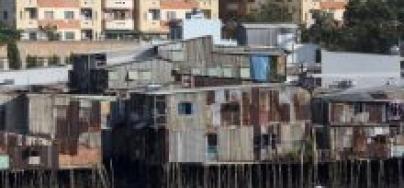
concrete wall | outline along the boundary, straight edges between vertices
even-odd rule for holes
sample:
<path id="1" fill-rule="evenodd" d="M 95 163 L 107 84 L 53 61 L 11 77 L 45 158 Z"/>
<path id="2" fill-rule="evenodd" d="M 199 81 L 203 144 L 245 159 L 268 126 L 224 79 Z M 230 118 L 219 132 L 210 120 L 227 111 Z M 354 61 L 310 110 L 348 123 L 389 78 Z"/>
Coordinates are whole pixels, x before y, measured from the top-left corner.
<path id="1" fill-rule="evenodd" d="M 7 45 L 0 45 L 0 71 L 3 70 L 8 70 L 9 68 L 8 54 L 7 49 Z"/>

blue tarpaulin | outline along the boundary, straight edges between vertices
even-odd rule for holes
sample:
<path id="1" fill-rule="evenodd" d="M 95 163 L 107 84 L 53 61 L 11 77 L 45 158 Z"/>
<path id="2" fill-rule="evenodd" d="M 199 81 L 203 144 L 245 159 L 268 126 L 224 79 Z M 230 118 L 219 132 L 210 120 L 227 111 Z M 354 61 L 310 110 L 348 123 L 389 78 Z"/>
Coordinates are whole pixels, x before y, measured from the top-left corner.
<path id="1" fill-rule="evenodd" d="M 270 60 L 268 56 L 258 55 L 252 55 L 250 60 L 250 64 L 251 76 L 254 81 L 264 82 L 268 81 L 269 76 L 270 66 L 269 67 Z"/>

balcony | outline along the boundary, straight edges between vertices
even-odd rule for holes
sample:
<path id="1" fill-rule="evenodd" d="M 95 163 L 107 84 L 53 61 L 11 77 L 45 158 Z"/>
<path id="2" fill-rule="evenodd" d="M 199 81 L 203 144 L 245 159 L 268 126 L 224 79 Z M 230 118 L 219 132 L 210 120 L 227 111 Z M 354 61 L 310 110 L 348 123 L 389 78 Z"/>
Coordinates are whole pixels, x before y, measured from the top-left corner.
<path id="1" fill-rule="evenodd" d="M 91 29 L 94 25 L 92 20 L 90 20 L 82 19 L 81 22 L 81 28 L 84 29 Z"/>
<path id="2" fill-rule="evenodd" d="M 105 29 L 110 30 L 133 30 L 134 28 L 134 21 L 131 19 L 127 19 L 129 20 L 109 20 L 105 22 Z"/>
<path id="3" fill-rule="evenodd" d="M 106 0 L 105 3 L 104 8 L 107 9 L 133 9 L 133 0 Z"/>
<path id="4" fill-rule="evenodd" d="M 84 8 L 88 8 L 93 7 L 96 3 L 90 0 L 81 0 L 80 3 L 80 7 Z"/>
<path id="5" fill-rule="evenodd" d="M 37 7 L 38 3 L 37 4 L 37 0 L 28 0 L 26 1 L 21 1 L 22 5 L 21 3 L 21 6 L 27 8 L 32 8 Z"/>

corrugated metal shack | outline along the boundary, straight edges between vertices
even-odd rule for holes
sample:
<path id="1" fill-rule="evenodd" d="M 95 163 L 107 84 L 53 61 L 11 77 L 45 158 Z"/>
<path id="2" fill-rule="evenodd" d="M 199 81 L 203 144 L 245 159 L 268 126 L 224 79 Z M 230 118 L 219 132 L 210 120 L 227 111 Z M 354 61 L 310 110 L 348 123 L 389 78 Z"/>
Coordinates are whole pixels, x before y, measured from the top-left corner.
<path id="1" fill-rule="evenodd" d="M 110 148 L 110 124 L 114 119 L 117 110 L 116 97 L 90 96 L 85 96 L 58 94 L 2 94 L 0 98 L 0 107 L 2 114 L 0 120 L 1 125 L 6 125 L 1 127 L 0 147 L 10 158 L 10 168 L 15 169 L 46 168 L 46 169 L 87 168 L 100 164 L 105 157 L 109 156 Z"/>
<path id="2" fill-rule="evenodd" d="M 157 47 L 158 54 L 158 58 L 165 59 L 173 63 L 175 72 L 179 77 L 177 80 L 192 86 L 198 87 L 201 80 L 206 80 L 208 77 L 214 79 L 220 83 L 221 79 L 224 83 L 227 79 L 232 79 L 236 82 L 241 83 L 242 81 L 255 82 L 283 82 L 286 78 L 286 53 L 282 50 L 277 48 L 263 47 L 258 48 L 246 47 L 218 47 L 214 46 L 211 37 L 200 37 L 202 38 L 191 39 L 183 42 L 164 44 Z M 202 86 L 208 86 L 205 82 Z M 224 84 L 209 85 L 216 86 Z"/>
<path id="3" fill-rule="evenodd" d="M 351 157 L 358 158 L 383 158 L 403 156 L 404 154 L 401 137 L 403 136 L 402 128 L 404 125 L 404 89 L 386 85 L 386 87 L 366 89 L 353 89 L 339 93 L 317 96 L 313 101 L 313 123 L 326 127 L 323 130 L 324 138 L 328 138 L 330 144 L 320 144 L 321 149 L 330 149 L 336 159 Z M 320 142 L 325 143 L 323 138 Z"/>
<path id="4" fill-rule="evenodd" d="M 296 42 L 299 30 L 299 26 L 296 24 L 274 24 L 252 23 L 241 23 L 237 28 L 236 38 L 239 45 L 252 46 L 279 46 L 283 47 L 287 43 L 292 43 Z"/>
<path id="5" fill-rule="evenodd" d="M 139 60 L 135 60 L 128 62 L 122 62 L 117 64 L 109 65 L 104 57 L 100 54 L 76 54 L 78 55 L 73 55 L 74 63 L 70 78 L 71 87 L 74 92 L 83 93 L 101 93 L 111 91 L 131 88 L 142 87 L 152 84 L 167 84 L 173 82 L 174 80 L 172 76 L 172 64 L 164 60 L 153 58 Z"/>
<path id="6" fill-rule="evenodd" d="M 127 104 L 128 116 L 128 126 L 116 132 L 113 140 L 117 143 L 126 144 L 124 148 L 117 148 L 120 155 L 130 156 L 132 160 L 138 160 L 150 163 L 206 163 L 229 162 L 246 162 L 265 161 L 273 159 L 275 152 L 278 157 L 289 156 L 299 150 L 301 146 L 300 142 L 306 134 L 306 125 L 310 118 L 310 96 L 307 91 L 294 87 L 270 84 L 245 85 L 197 88 L 191 89 L 164 89 L 153 91 L 134 91 Z"/>

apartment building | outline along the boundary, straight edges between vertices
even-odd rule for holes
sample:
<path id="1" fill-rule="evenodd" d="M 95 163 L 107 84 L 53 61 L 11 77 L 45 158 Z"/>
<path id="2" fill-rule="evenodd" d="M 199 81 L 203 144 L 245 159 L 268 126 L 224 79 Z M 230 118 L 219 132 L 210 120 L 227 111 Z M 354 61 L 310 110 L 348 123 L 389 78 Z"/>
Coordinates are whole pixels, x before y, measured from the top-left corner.
<path id="1" fill-rule="evenodd" d="M 24 1 L 16 0 L 0 0 L 0 6 L 1 16 L 0 21 L 9 26 L 22 31 L 21 39 L 26 40 L 45 40 L 49 39 L 60 40 L 69 40 L 73 41 L 80 40 L 92 40 L 100 38 L 102 29 L 101 24 L 101 1 L 97 0 L 28 0 Z"/>
<path id="2" fill-rule="evenodd" d="M 219 18 L 219 0 L 26 0 L 22 1 L 18 0 L 0 0 L 0 22 L 14 28 L 22 31 L 22 40 L 68 40 L 72 41 L 83 40 L 98 40 L 106 38 L 120 39 L 127 38 L 139 33 L 148 34 L 166 35 L 169 31 L 168 23 L 172 20 L 183 19 L 191 15 L 195 9 L 199 9 L 204 13 L 206 18 Z"/>
<path id="3" fill-rule="evenodd" d="M 195 9 L 199 9 L 204 13 L 207 18 L 217 19 L 219 16 L 219 0 L 193 0 L 189 1 L 183 0 L 135 0 L 136 13 L 135 20 L 136 29 L 141 33 L 148 34 L 161 34 L 165 35 L 169 33 L 169 23 L 173 20 L 184 19 L 190 16 Z"/>
<path id="4" fill-rule="evenodd" d="M 103 6 L 102 8 L 104 17 L 103 24 L 103 28 L 106 38 L 122 39 L 123 38 L 133 36 L 135 32 L 134 21 L 134 11 L 135 9 L 134 4 L 134 0 L 103 0 Z M 102 0 L 97 0 L 100 1 Z"/>

